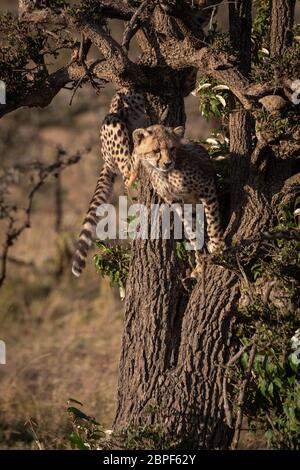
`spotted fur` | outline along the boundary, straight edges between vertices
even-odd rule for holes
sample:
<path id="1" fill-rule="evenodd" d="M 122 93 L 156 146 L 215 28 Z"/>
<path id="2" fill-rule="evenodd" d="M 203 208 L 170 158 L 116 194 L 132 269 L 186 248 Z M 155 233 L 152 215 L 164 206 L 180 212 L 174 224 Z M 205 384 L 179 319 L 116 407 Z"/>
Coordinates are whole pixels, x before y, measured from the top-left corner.
<path id="1" fill-rule="evenodd" d="M 184 133 L 182 128 L 171 129 L 160 125 L 157 125 L 142 129 L 138 129 L 133 132 L 134 147 L 133 156 L 134 165 L 129 182 L 129 186 L 138 176 L 140 165 L 144 166 L 148 171 L 152 185 L 156 192 L 169 204 L 180 202 L 188 204 L 202 202 L 205 210 L 207 233 L 209 239 L 208 248 L 211 253 L 223 244 L 223 237 L 220 219 L 218 199 L 216 191 L 214 170 L 207 151 L 202 145 L 180 140 Z M 197 267 L 194 274 L 200 269 L 201 256 L 196 252 Z"/>
<path id="2" fill-rule="evenodd" d="M 88 251 L 95 236 L 96 227 L 98 222 L 97 209 L 101 204 L 106 203 L 112 191 L 115 176 L 120 173 L 126 183 L 130 174 L 130 158 L 133 147 L 132 132 L 140 126 L 146 126 L 149 124 L 147 116 L 146 105 L 146 100 L 144 95 L 125 89 L 121 89 L 115 95 L 111 103 L 109 113 L 104 120 L 100 130 L 100 137 L 101 147 L 104 164 L 99 176 L 94 194 L 90 203 L 79 238 L 73 260 L 72 269 L 73 274 L 78 277 L 82 272 L 85 266 Z"/>

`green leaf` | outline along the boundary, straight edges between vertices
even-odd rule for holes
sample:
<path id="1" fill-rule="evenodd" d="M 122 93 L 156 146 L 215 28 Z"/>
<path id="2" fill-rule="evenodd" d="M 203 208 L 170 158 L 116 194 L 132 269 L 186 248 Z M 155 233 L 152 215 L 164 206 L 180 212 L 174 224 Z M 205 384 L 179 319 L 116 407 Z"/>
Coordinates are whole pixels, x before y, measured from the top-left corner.
<path id="1" fill-rule="evenodd" d="M 273 435 L 273 430 L 269 429 L 269 430 L 265 432 L 265 436 L 269 444 L 269 446 L 272 441 L 274 436 Z"/>
<path id="2" fill-rule="evenodd" d="M 249 358 L 248 354 L 246 352 L 242 354 L 241 359 L 241 364 L 244 370 L 246 370 L 248 366 L 248 362 Z"/>
<path id="3" fill-rule="evenodd" d="M 298 196 L 295 201 L 294 206 L 296 209 L 299 205 L 300 207 L 300 196 Z"/>
<path id="4" fill-rule="evenodd" d="M 253 273 L 254 280 L 255 280 L 261 276 L 262 272 L 262 266 L 261 262 L 257 262 L 259 263 L 255 263 L 251 268 L 251 272 Z"/>
<path id="5" fill-rule="evenodd" d="M 275 377 L 273 381 L 273 383 L 278 387 L 276 388 L 282 389 L 283 385 L 283 383 L 279 377 Z"/>
<path id="6" fill-rule="evenodd" d="M 96 240 L 96 242 L 95 242 L 97 247 L 102 248 L 106 248 L 106 246 L 105 242 L 104 242 L 100 240 Z"/>
<path id="7" fill-rule="evenodd" d="M 267 384 L 265 380 L 261 380 L 260 384 L 259 385 L 259 389 L 261 393 L 265 398 L 266 396 L 266 394 Z"/>
<path id="8" fill-rule="evenodd" d="M 288 358 L 289 364 L 291 368 L 294 372 L 297 372 L 299 368 L 300 364 L 300 355 L 298 351 L 294 351 Z"/>
<path id="9" fill-rule="evenodd" d="M 267 360 L 265 364 L 265 369 L 268 375 L 271 376 L 272 376 L 273 372 L 274 372 L 275 368 L 274 364 L 271 363 L 267 357 Z"/>
<path id="10" fill-rule="evenodd" d="M 69 438 L 70 442 L 74 445 L 80 450 L 89 450 L 89 448 L 84 442 L 78 434 L 74 432 L 73 432 L 69 434 Z"/>
<path id="11" fill-rule="evenodd" d="M 288 418 L 292 420 L 295 419 L 295 408 L 292 406 L 288 405 L 284 405 L 283 410 L 284 408 L 284 412 Z"/>
<path id="12" fill-rule="evenodd" d="M 255 371 L 260 372 L 261 372 L 262 368 L 261 365 L 263 364 L 265 357 L 265 356 L 261 354 L 256 354 L 258 355 L 255 355 L 253 367 Z"/>
<path id="13" fill-rule="evenodd" d="M 271 382 L 268 387 L 268 393 L 273 399 L 274 395 L 274 387 L 273 382 Z"/>
<path id="14" fill-rule="evenodd" d="M 296 381 L 296 377 L 297 376 L 294 375 L 290 376 L 287 378 L 289 385 L 294 385 Z"/>
<path id="15" fill-rule="evenodd" d="M 212 112 L 216 117 L 220 117 L 221 115 L 219 108 L 220 104 L 219 101 L 217 101 L 213 99 L 212 101 L 211 99 L 211 108 Z"/>
<path id="16" fill-rule="evenodd" d="M 75 407 L 68 407 L 67 410 L 70 414 L 71 413 L 75 416 L 79 418 L 88 420 L 89 419 L 88 415 L 87 415 L 83 412 L 77 408 Z"/>
<path id="17" fill-rule="evenodd" d="M 99 423 L 89 416 L 77 408 L 75 407 L 70 407 L 66 409 L 68 412 L 73 414 L 76 418 L 79 418 L 87 421 L 93 424 L 98 425 L 99 425 Z"/>
<path id="18" fill-rule="evenodd" d="M 73 398 L 69 398 L 68 401 L 68 402 L 78 404 L 78 405 L 83 406 L 83 403 Z"/>

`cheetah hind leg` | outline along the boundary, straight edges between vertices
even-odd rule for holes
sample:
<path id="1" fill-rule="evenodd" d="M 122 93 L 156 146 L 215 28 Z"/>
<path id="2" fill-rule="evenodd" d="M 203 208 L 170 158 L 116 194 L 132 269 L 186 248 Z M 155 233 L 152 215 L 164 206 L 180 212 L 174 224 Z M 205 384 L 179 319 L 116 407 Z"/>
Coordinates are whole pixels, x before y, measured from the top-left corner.
<path id="1" fill-rule="evenodd" d="M 125 184 L 125 188 L 128 194 L 130 195 L 130 190 L 133 184 L 135 183 L 139 176 L 140 166 L 140 162 L 135 160 L 134 155 L 133 157 L 133 161 L 132 163 L 128 165 L 128 172 L 125 179 L 124 180 Z"/>
<path id="2" fill-rule="evenodd" d="M 175 209 L 178 215 L 181 219 L 183 226 L 184 226 L 186 239 L 190 244 L 195 252 L 195 257 L 196 265 L 190 276 L 190 278 L 192 278 L 196 279 L 200 278 L 203 272 L 203 255 L 199 250 L 192 228 L 187 220 L 183 217 L 182 216 L 182 212 L 177 210 L 177 205 Z M 195 218 L 193 221 L 193 226 L 195 223 Z"/>
<path id="3" fill-rule="evenodd" d="M 198 279 L 202 276 L 203 272 L 203 267 L 204 255 L 199 252 L 199 250 L 196 250 L 195 253 L 195 257 L 196 265 L 193 271 L 192 272 L 190 277 L 194 279 Z"/>
<path id="4" fill-rule="evenodd" d="M 135 171 L 131 173 L 129 178 L 125 183 L 126 190 L 129 191 L 134 183 L 135 183 L 138 178 L 138 173 L 139 172 Z"/>
<path id="5" fill-rule="evenodd" d="M 138 172 L 131 172 L 130 174 L 129 172 L 129 177 L 125 179 L 124 180 L 125 189 L 125 193 L 129 199 L 133 201 L 135 197 L 134 193 L 132 192 L 132 188 L 133 184 L 137 181 L 139 174 L 138 176 Z"/>
<path id="6" fill-rule="evenodd" d="M 190 226 L 184 219 L 183 222 L 187 238 L 192 247 L 195 252 L 195 259 L 196 265 L 190 276 L 191 278 L 198 279 L 202 276 L 203 272 L 203 265 L 204 255 L 199 249 L 197 245 L 197 240 L 195 239 Z"/>

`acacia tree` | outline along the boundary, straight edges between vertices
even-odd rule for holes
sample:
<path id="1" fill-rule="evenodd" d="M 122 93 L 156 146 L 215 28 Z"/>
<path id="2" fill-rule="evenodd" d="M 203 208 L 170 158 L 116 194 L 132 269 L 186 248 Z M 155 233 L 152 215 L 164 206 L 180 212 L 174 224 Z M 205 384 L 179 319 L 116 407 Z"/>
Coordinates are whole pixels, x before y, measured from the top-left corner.
<path id="1" fill-rule="evenodd" d="M 300 239 L 292 209 L 299 191 L 298 161 L 300 132 L 297 120 L 298 100 L 294 83 L 299 65 L 299 44 L 294 38 L 294 0 L 236 0 L 229 3 L 229 32 L 221 35 L 212 26 L 216 7 L 222 0 L 118 0 L 86 0 L 71 8 L 62 0 L 20 0 L 19 18 L 1 17 L 1 40 L 3 44 L 0 54 L 1 77 L 8 85 L 7 106 L 0 106 L 0 117 L 20 107 L 46 107 L 66 85 L 75 90 L 84 82 L 98 88 L 108 82 L 142 91 L 148 95 L 151 121 L 171 126 L 185 125 L 184 99 L 194 87 L 196 74 L 228 89 L 230 108 L 227 122 L 230 150 L 221 171 L 229 177 L 228 191 L 230 198 L 226 223 L 226 250 L 222 253 L 204 258 L 203 276 L 195 283 L 183 282 L 187 265 L 177 257 L 175 240 L 135 241 L 132 246 L 132 259 L 127 280 L 124 327 L 114 430 L 119 431 L 146 425 L 154 429 L 162 429 L 169 441 L 180 448 L 223 449 L 237 445 L 244 411 L 258 419 L 278 447 L 287 445 L 284 436 L 288 427 L 290 447 L 297 447 L 295 435 L 299 430 L 299 410 L 294 403 L 298 376 L 297 361 L 291 362 L 288 341 L 298 324 L 297 293 L 299 278 L 298 248 Z M 55 60 L 62 49 L 70 50 L 70 59 L 66 64 L 50 72 L 46 62 L 50 54 Z M 109 19 L 125 21 L 123 44 L 118 44 L 109 31 Z M 145 174 L 146 183 L 139 189 L 139 201 L 148 204 L 157 199 Z M 284 414 L 287 399 L 282 390 L 290 384 L 288 405 L 293 404 L 294 428 Z M 134 36 L 142 53 L 134 63 L 129 56 L 131 40 Z M 200 100 L 205 98 L 205 87 L 199 87 Z M 96 59 L 89 53 L 93 44 L 98 54 Z M 203 27 L 208 21 L 211 27 L 207 33 Z M 262 419 L 262 405 L 266 411 L 267 419 Z M 212 104 L 212 111 L 219 113 L 219 108 Z M 285 218 L 281 218 L 283 203 Z"/>

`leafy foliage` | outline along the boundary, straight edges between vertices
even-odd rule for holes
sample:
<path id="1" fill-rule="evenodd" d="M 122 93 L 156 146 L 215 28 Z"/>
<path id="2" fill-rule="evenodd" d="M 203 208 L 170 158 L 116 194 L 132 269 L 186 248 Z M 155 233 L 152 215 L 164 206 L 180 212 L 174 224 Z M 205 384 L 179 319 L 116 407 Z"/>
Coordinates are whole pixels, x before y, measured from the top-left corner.
<path id="1" fill-rule="evenodd" d="M 145 449 L 150 450 L 163 450 L 176 448 L 177 441 L 169 438 L 161 428 L 148 425 L 140 426 L 135 428 L 130 426 L 127 430 L 118 433 L 110 430 L 104 430 L 103 426 L 92 417 L 88 415 L 82 410 L 83 404 L 77 400 L 70 398 L 69 401 L 70 406 L 66 409 L 70 416 L 71 425 L 73 429 L 69 435 L 68 439 L 72 447 L 79 450 L 107 450 L 111 449 L 128 450 L 141 450 Z M 77 404 L 76 408 L 73 404 Z"/>
<path id="2" fill-rule="evenodd" d="M 265 56 L 269 54 L 268 48 L 270 24 L 271 14 L 270 16 L 271 4 L 270 0 L 255 0 L 254 5 L 256 8 L 256 14 L 254 18 L 252 30 L 252 42 L 253 46 L 252 53 L 253 62 L 257 64 L 261 63 L 265 57 Z"/>
<path id="3" fill-rule="evenodd" d="M 193 268 L 194 267 L 191 255 L 191 252 L 186 249 L 186 245 L 185 241 L 180 241 L 176 243 L 176 253 L 177 257 L 180 261 L 188 263 L 191 268 Z"/>
<path id="4" fill-rule="evenodd" d="M 0 58 L 0 79 L 6 83 L 8 93 L 14 97 L 19 96 L 27 92 L 48 75 L 46 64 L 46 58 L 57 58 L 60 50 L 70 47 L 72 42 L 67 32 L 63 31 L 57 36 L 54 30 L 50 33 L 41 25 L 21 21 L 17 18 L 8 13 L 0 16 L 0 39 L 1 43 Z"/>
<path id="5" fill-rule="evenodd" d="M 103 429 L 99 423 L 92 417 L 83 412 L 78 406 L 82 407 L 84 405 L 76 399 L 70 398 L 68 403 L 72 406 L 67 407 L 67 411 L 70 415 L 73 431 L 69 435 L 69 440 L 73 448 L 80 450 L 85 450 L 96 449 L 99 441 L 101 438 L 105 437 L 105 433 Z M 73 406 L 76 404 L 77 406 Z"/>
<path id="6" fill-rule="evenodd" d="M 209 46 L 212 50 L 214 50 L 218 52 L 222 52 L 229 55 L 233 53 L 234 53 L 234 49 L 233 49 L 231 44 L 229 35 L 228 33 L 214 32 L 214 34 L 210 37 Z"/>
<path id="7" fill-rule="evenodd" d="M 297 36 L 299 29 L 299 24 L 294 29 L 294 40 L 292 44 L 285 52 L 283 56 L 273 58 L 269 56 L 268 50 L 259 50 L 259 58 L 254 64 L 252 75 L 254 80 L 260 82 L 260 83 L 267 82 L 276 84 L 281 77 L 287 77 L 292 80 L 296 80 L 298 77 L 298 73 L 300 65 L 300 44 L 299 37 Z"/>
<path id="8" fill-rule="evenodd" d="M 111 246 L 106 246 L 106 244 L 100 241 L 96 242 L 98 248 L 100 248 L 100 253 L 95 255 L 94 259 L 96 268 L 99 273 L 103 276 L 108 276 L 110 281 L 111 286 L 115 285 L 115 284 L 119 286 L 121 298 L 125 298 L 124 297 L 126 282 L 128 275 L 129 268 L 131 257 L 131 253 L 130 249 L 123 247 L 119 245 Z"/>
<path id="9" fill-rule="evenodd" d="M 106 21 L 101 12 L 101 6 L 99 6 L 98 0 L 84 0 L 77 6 L 73 7 L 68 10 L 71 15 L 73 16 L 75 21 L 79 21 L 87 17 L 88 18 L 96 23 L 101 24 L 106 24 Z"/>
<path id="10" fill-rule="evenodd" d="M 199 96 L 199 108 L 202 116 L 208 119 L 212 117 L 219 118 L 225 118 L 228 114 L 228 92 L 229 88 L 225 85 L 220 84 L 216 81 L 212 79 L 206 77 L 202 77 L 198 84 L 194 93 L 197 96 Z"/>
<path id="11" fill-rule="evenodd" d="M 300 449 L 299 435 L 300 431 L 300 319 L 299 286 L 297 282 L 300 278 L 300 242 L 291 240 L 283 240 L 279 238 L 271 246 L 263 259 L 258 260 L 252 267 L 252 273 L 256 286 L 265 286 L 262 290 L 256 289 L 253 294 L 252 302 L 245 307 L 241 307 L 241 320 L 239 324 L 237 334 L 243 345 L 249 344 L 256 330 L 256 353 L 251 373 L 251 378 L 247 393 L 245 404 L 245 410 L 253 430 L 263 429 L 270 447 L 277 449 Z M 278 226 L 278 231 L 299 226 L 294 216 L 294 211 L 285 206 L 282 210 Z M 248 366 L 249 359 L 248 354 L 244 353 L 232 377 L 238 391 L 240 380 Z M 272 288 L 268 296 L 265 295 L 269 284 Z"/>

